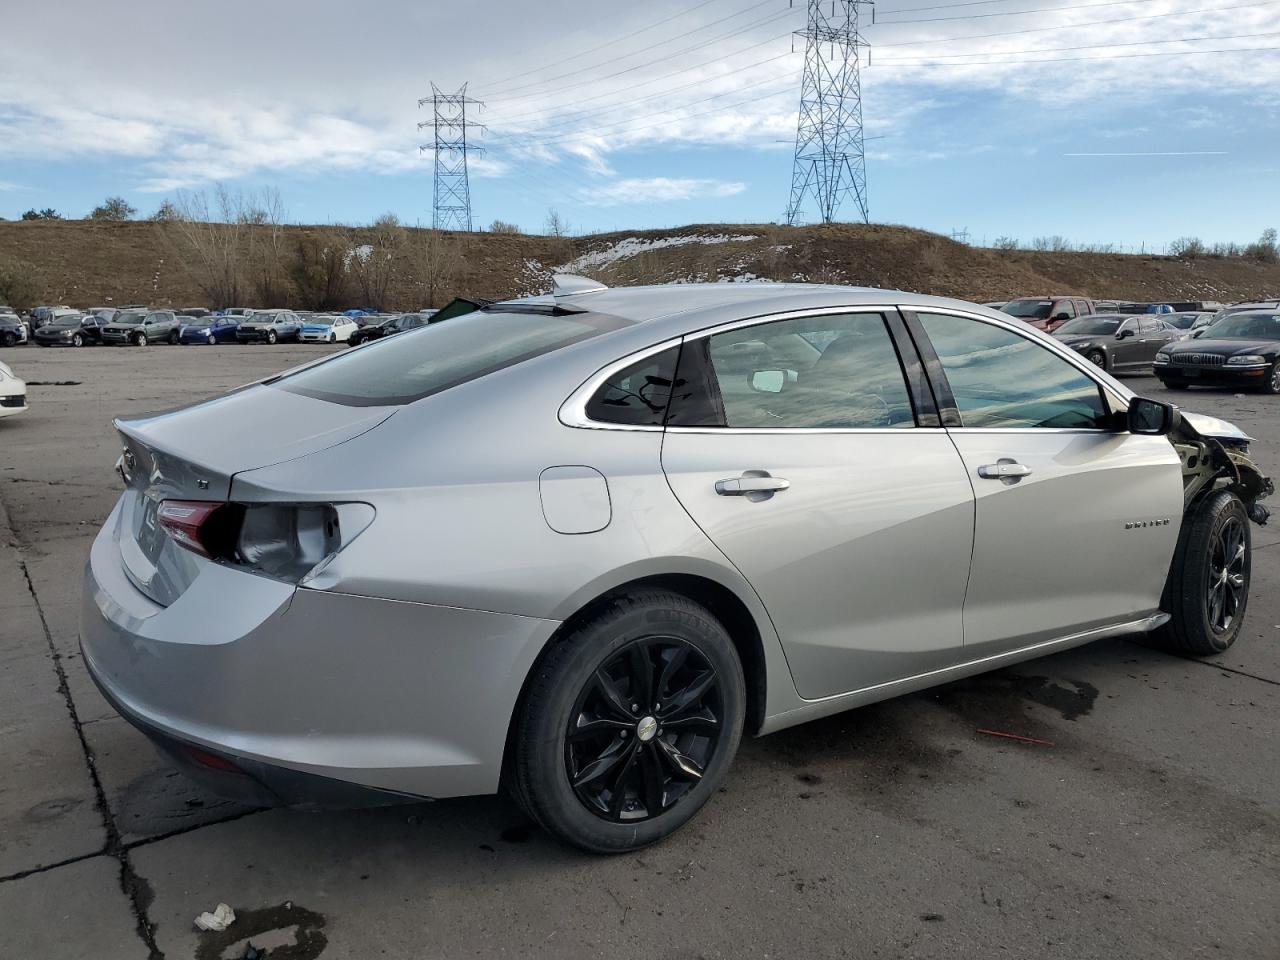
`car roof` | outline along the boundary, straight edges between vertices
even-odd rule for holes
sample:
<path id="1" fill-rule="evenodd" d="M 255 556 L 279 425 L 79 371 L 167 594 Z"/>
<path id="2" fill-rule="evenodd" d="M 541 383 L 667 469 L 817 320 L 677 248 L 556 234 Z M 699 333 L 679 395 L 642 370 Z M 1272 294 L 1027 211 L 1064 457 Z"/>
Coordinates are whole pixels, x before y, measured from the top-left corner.
<path id="1" fill-rule="evenodd" d="M 523 298 L 492 305 L 490 309 L 499 311 L 506 304 L 535 304 L 587 310 L 607 314 L 636 323 L 674 316 L 731 308 L 747 310 L 753 314 L 794 309 L 813 309 L 890 304 L 921 308 L 960 308 L 972 311 L 994 312 L 980 305 L 956 299 L 868 287 L 788 283 L 677 283 L 661 285 L 609 288 L 557 297 L 551 295 Z"/>

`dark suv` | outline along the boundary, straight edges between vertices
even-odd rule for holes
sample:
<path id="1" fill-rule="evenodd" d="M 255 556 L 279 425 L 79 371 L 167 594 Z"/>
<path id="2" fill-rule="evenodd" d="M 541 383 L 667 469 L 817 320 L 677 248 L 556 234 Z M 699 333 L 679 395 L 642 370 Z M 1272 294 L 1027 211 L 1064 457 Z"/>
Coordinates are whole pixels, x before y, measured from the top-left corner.
<path id="1" fill-rule="evenodd" d="M 1053 332 L 1059 325 L 1077 317 L 1091 315 L 1098 311 L 1093 301 L 1085 298 L 1065 296 L 1045 296 L 1043 297 L 1025 297 L 1012 300 L 1000 308 L 1001 312 L 1020 318 L 1037 328 L 1046 332 Z"/>

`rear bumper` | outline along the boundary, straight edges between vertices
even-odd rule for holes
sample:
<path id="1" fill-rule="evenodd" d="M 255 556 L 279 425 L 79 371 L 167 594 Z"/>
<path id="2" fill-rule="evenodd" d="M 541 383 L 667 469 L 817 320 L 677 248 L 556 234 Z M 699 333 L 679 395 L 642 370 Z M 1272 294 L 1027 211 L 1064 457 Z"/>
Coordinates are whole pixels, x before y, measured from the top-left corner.
<path id="1" fill-rule="evenodd" d="M 229 772 L 214 789 L 243 799 L 245 786 L 263 787 L 269 796 L 302 805 L 348 805 L 343 796 L 358 787 L 382 792 L 381 804 L 403 797 L 445 797 L 494 792 L 498 786 L 509 721 L 527 671 L 558 623 L 533 618 L 300 589 L 219 565 L 209 563 L 175 603 L 163 608 L 139 592 L 124 572 L 115 535 L 117 508 L 94 543 L 87 568 L 81 619 L 81 644 L 87 668 L 108 699 L 128 719 L 189 768 L 193 748 L 223 759 L 242 772 L 199 770 L 202 779 Z"/>

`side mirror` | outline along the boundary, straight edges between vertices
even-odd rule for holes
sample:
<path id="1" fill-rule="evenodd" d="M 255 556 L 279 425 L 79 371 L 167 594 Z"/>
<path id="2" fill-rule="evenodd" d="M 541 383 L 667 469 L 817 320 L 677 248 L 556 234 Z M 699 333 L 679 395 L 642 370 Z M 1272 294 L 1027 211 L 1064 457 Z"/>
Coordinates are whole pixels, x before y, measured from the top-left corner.
<path id="1" fill-rule="evenodd" d="M 751 389 L 757 392 L 776 394 L 781 393 L 787 382 L 787 371 L 779 369 L 759 370 L 753 372 L 750 379 Z"/>
<path id="2" fill-rule="evenodd" d="M 1167 435 L 1176 427 L 1179 419 L 1178 409 L 1171 404 L 1143 397 L 1135 397 L 1130 401 L 1127 417 L 1128 431 L 1133 434 L 1142 435 Z"/>
<path id="3" fill-rule="evenodd" d="M 1193 338 L 1198 338 L 1202 336 L 1204 332 L 1209 328 L 1206 327 L 1202 327 L 1192 331 L 1191 336 Z"/>

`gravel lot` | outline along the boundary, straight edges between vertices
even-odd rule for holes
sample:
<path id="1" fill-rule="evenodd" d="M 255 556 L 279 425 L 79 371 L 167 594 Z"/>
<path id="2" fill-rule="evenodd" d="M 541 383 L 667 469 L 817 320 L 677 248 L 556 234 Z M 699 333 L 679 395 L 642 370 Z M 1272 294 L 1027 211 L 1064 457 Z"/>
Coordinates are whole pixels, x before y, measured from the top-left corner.
<path id="1" fill-rule="evenodd" d="M 325 347 L 156 347 L 143 349 L 7 350 L 0 357 L 31 383 L 31 411 L 0 423 L 0 880 L 0 956 L 8 958 L 239 958 L 246 937 L 281 958 L 629 957 L 1215 957 L 1277 960 L 1280 948 L 1280 524 L 1255 531 L 1253 595 L 1245 632 L 1229 654 L 1208 663 L 1176 658 L 1125 640 L 1109 641 L 747 742 L 723 793 L 688 830 L 656 848 L 611 860 L 584 856 L 549 841 L 504 798 L 458 800 L 376 812 L 325 815 L 246 810 L 206 795 L 164 766 L 146 741 L 112 713 L 83 672 L 76 639 L 82 568 L 90 540 L 117 497 L 113 417 L 181 406 L 319 354 Z M 1213 392 L 1166 394 L 1152 377 L 1130 381 L 1141 392 L 1232 420 L 1260 440 L 1256 452 L 1271 475 L 1280 475 L 1280 398 Z M 232 903 L 240 919 L 224 934 L 197 934 L 191 919 L 222 901 Z M 981 727 L 1051 740 L 1039 747 L 977 734 Z"/>

